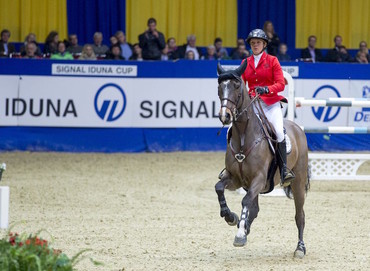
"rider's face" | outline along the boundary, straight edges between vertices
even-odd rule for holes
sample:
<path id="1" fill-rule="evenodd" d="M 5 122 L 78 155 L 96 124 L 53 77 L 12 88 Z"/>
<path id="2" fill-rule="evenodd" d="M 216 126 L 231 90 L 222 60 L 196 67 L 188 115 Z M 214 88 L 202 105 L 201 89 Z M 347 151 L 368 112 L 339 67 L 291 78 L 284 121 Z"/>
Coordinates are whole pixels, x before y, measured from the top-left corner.
<path id="1" fill-rule="evenodd" d="M 250 42 L 250 44 L 253 54 L 257 55 L 261 53 L 264 47 L 265 41 L 264 41 L 261 39 L 251 39 Z"/>

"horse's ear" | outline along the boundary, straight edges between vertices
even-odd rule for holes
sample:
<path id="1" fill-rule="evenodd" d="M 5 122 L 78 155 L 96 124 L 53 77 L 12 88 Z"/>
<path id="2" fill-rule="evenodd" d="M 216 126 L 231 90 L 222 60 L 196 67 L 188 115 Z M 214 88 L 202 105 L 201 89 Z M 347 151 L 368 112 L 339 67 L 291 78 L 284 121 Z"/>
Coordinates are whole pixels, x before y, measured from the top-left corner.
<path id="1" fill-rule="evenodd" d="M 244 72 L 246 68 L 248 63 L 247 64 L 247 59 L 244 59 L 244 61 L 235 71 L 236 74 L 238 74 L 238 76 L 241 76 Z"/>
<path id="2" fill-rule="evenodd" d="M 217 71 L 219 75 L 220 75 L 225 72 L 225 71 L 220 64 L 220 62 L 218 62 L 217 67 Z"/>

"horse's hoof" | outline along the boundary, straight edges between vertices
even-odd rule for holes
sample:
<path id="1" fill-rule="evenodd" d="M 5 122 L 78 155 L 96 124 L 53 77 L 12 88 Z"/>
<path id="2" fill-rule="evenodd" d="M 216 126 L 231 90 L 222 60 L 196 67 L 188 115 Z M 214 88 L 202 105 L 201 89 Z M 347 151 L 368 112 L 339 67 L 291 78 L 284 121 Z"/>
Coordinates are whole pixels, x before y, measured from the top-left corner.
<path id="1" fill-rule="evenodd" d="M 226 221 L 228 225 L 233 226 L 237 225 L 239 221 L 238 215 L 236 213 L 232 212 L 231 212 L 229 217 L 232 216 L 233 220 L 234 221 L 230 221 L 232 222 L 226 220 L 226 216 L 225 218 L 225 222 Z"/>
<path id="2" fill-rule="evenodd" d="M 294 253 L 294 258 L 296 258 L 300 259 L 304 258 L 305 254 L 304 252 L 300 250 L 296 250 Z"/>
<path id="3" fill-rule="evenodd" d="M 299 241 L 296 249 L 294 253 L 294 257 L 300 259 L 301 259 L 305 256 L 306 252 L 306 250 L 305 245 L 303 241 Z"/>
<path id="4" fill-rule="evenodd" d="M 236 247 L 242 247 L 246 244 L 247 240 L 247 237 L 246 236 L 242 237 L 238 237 L 236 235 L 234 241 L 233 245 Z"/>

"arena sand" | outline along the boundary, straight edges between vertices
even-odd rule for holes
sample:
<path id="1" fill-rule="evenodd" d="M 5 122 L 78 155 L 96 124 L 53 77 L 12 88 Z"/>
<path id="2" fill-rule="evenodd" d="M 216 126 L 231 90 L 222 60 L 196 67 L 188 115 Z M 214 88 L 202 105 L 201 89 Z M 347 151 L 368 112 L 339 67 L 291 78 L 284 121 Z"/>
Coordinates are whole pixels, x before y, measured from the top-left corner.
<path id="1" fill-rule="evenodd" d="M 48 230 L 54 237 L 53 247 L 60 249 L 70 256 L 86 248 L 93 249 L 86 255 L 105 264 L 99 267 L 94 266 L 86 258 L 75 267 L 80 270 L 265 270 L 370 270 L 370 182 L 323 182 L 313 181 L 305 203 L 306 227 L 304 237 L 308 255 L 302 260 L 292 259 L 297 242 L 297 231 L 294 219 L 294 202 L 284 197 L 260 197 L 260 212 L 252 227 L 246 248 L 235 248 L 232 244 L 237 227 L 230 227 L 219 216 L 219 207 L 214 189 L 218 174 L 223 167 L 224 153 L 190 153 L 91 154 L 8 152 L 0 154 L 0 162 L 7 162 L 7 168 L 0 186 L 10 186 L 10 223 L 24 222 L 15 226 L 13 230 L 19 232 L 34 233 L 41 229 Z M 231 210 L 239 214 L 242 196 L 235 192 L 226 192 Z M 360 170 L 363 174 L 370 174 L 370 164 L 366 163 Z M 43 232 L 44 239 L 49 239 L 49 235 Z"/>

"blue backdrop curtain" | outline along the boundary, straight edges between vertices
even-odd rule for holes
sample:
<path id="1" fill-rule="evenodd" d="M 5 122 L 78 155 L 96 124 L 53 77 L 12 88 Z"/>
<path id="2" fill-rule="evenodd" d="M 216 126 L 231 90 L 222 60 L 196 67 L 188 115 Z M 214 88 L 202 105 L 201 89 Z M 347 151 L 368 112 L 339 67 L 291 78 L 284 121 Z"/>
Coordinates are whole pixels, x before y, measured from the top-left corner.
<path id="1" fill-rule="evenodd" d="M 262 29 L 265 21 L 267 20 L 272 21 L 275 31 L 279 36 L 281 41 L 287 44 L 290 49 L 295 48 L 295 11 L 296 7 L 295 0 L 277 0 L 273 1 L 269 0 L 261 0 L 257 1 L 253 0 L 238 0 L 238 38 L 246 38 L 250 31 L 256 28 Z"/>
<path id="2" fill-rule="evenodd" d="M 123 30 L 125 33 L 126 25 L 126 0 L 88 0 L 90 1 L 82 0 L 67 0 L 67 11 L 68 33 L 70 34 L 74 33 L 78 35 L 79 42 L 80 44 L 91 43 L 93 42 L 93 36 L 96 31 L 102 32 L 104 38 L 103 43 L 109 45 L 109 37 L 114 34 L 118 30 Z"/>

